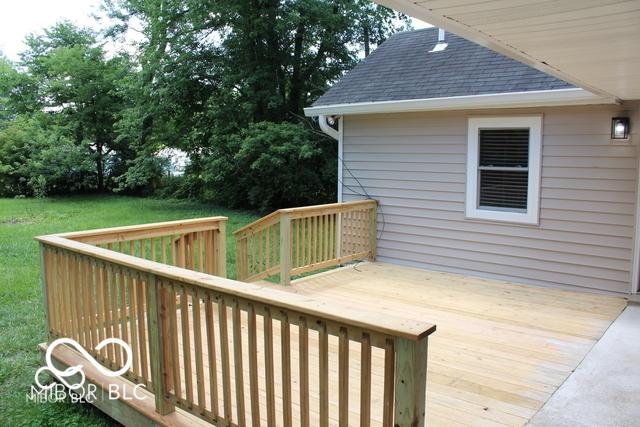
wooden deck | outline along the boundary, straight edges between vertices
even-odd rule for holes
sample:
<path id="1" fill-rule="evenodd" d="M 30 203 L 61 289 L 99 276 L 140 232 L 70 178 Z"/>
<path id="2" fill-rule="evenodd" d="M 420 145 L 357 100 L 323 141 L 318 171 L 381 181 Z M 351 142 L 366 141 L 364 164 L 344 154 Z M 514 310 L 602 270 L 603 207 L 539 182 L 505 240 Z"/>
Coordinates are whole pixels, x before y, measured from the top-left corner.
<path id="1" fill-rule="evenodd" d="M 437 324 L 437 332 L 430 337 L 427 384 L 427 424 L 432 425 L 524 425 L 569 375 L 626 305 L 626 299 L 614 297 L 531 286 L 403 267 L 380 263 L 362 263 L 357 265 L 311 276 L 295 281 L 291 287 L 273 286 L 326 301 L 352 307 L 376 310 L 382 317 L 386 314 L 413 319 L 419 319 Z"/>
<path id="2" fill-rule="evenodd" d="M 536 287 L 377 263 L 362 263 L 306 277 L 286 286 L 265 282 L 259 284 L 349 308 L 437 324 L 437 332 L 430 337 L 428 355 L 427 396 L 427 424 L 431 426 L 471 425 L 475 426 L 524 425 L 569 375 L 626 305 L 626 300 L 622 298 Z M 193 397 L 182 396 L 183 401 L 200 401 L 199 392 L 203 393 L 207 412 L 216 401 L 220 411 L 224 413 L 223 385 L 220 381 L 213 397 L 209 381 L 196 375 L 199 370 L 210 371 L 209 349 L 214 348 L 217 377 L 223 378 L 222 342 L 218 333 L 212 347 L 196 345 L 193 327 L 189 325 L 189 354 L 202 353 L 203 367 L 198 368 L 194 360 L 187 374 L 182 365 L 179 374 L 182 391 L 192 389 Z M 310 425 L 320 425 L 319 337 L 317 331 L 308 330 L 309 397 Z M 371 347 L 371 425 L 383 425 L 384 350 Z M 339 365 L 340 343 L 336 336 L 328 336 L 329 399 L 328 408 L 330 425 L 339 425 Z M 291 325 L 289 341 L 291 389 L 290 393 L 292 425 L 300 425 L 300 376 L 298 326 Z M 280 321 L 274 319 L 272 324 L 275 404 L 275 425 L 284 425 L 283 402 L 282 342 Z M 250 354 L 242 351 L 242 381 L 237 381 L 234 356 L 229 359 L 231 415 L 234 419 L 237 408 L 236 382 L 244 383 L 244 406 L 251 406 L 249 378 Z M 195 425 L 203 422 L 181 410 L 166 417 L 156 414 L 147 401 L 133 408 L 146 419 L 168 425 Z M 349 369 L 349 425 L 359 425 L 361 368 L 356 364 Z M 257 372 L 260 425 L 267 425 L 267 373 L 262 365 Z M 180 314 L 177 318 L 178 358 L 185 358 L 183 328 Z M 247 349 L 249 340 L 248 317 L 241 315 L 242 348 Z M 232 327 L 233 311 L 228 307 L 228 347 L 236 348 Z M 361 345 L 350 341 L 348 353 L 351 360 L 360 360 Z M 264 341 L 257 340 L 257 361 L 265 357 Z M 256 327 L 258 336 L 264 336 L 264 319 L 258 316 Z M 58 361 L 68 366 L 72 358 L 61 349 Z M 88 379 L 95 383 L 107 382 L 105 378 L 92 377 L 88 371 Z M 193 307 L 190 301 L 187 318 L 194 318 Z M 205 329 L 200 329 L 202 343 L 207 341 Z M 251 413 L 247 412 L 246 425 L 252 425 Z M 200 317 L 206 318 L 206 310 L 201 306 Z M 214 306 L 214 317 L 219 318 L 218 307 Z"/>

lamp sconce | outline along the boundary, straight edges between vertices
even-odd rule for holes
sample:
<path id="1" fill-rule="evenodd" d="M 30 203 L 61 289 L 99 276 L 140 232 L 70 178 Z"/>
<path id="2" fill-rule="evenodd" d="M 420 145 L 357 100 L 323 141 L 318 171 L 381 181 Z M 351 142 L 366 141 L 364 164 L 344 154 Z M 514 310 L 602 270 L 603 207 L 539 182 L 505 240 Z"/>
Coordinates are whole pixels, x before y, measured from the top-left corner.
<path id="1" fill-rule="evenodd" d="M 629 133 L 630 129 L 629 122 L 629 117 L 612 117 L 611 134 L 611 140 L 629 140 Z"/>

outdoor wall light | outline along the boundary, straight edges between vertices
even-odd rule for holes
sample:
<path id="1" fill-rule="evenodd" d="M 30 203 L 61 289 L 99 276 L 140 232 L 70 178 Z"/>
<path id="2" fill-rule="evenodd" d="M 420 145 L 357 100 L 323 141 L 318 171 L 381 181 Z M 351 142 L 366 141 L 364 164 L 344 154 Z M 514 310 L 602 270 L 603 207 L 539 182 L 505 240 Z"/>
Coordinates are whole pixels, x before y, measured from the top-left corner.
<path id="1" fill-rule="evenodd" d="M 613 117 L 612 120 L 611 135 L 611 139 L 617 139 L 615 140 L 625 139 L 629 138 L 629 117 Z"/>

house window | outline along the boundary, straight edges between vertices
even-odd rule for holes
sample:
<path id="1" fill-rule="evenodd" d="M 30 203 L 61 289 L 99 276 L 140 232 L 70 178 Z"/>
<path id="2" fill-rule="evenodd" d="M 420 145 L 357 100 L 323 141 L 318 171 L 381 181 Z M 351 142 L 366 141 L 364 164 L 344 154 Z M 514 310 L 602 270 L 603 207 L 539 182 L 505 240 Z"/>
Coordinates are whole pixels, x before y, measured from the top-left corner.
<path id="1" fill-rule="evenodd" d="M 467 191 L 466 198 L 466 214 L 467 218 L 534 224 L 538 223 L 540 181 L 541 133 L 542 118 L 538 116 L 532 117 L 494 117 L 470 118 L 468 125 Z"/>

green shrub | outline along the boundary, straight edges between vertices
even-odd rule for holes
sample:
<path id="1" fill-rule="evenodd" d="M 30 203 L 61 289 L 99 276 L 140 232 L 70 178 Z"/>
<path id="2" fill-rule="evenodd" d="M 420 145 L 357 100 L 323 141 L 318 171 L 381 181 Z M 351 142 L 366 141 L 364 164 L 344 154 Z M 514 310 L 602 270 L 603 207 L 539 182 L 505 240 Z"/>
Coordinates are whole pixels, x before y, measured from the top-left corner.
<path id="1" fill-rule="evenodd" d="M 289 123 L 258 122 L 250 125 L 238 133 L 216 140 L 211 151 L 193 164 L 201 166 L 202 195 L 204 199 L 217 202 L 232 207 L 252 208 L 264 212 L 279 208 L 335 201 L 336 142 L 320 136 L 302 125 Z"/>

